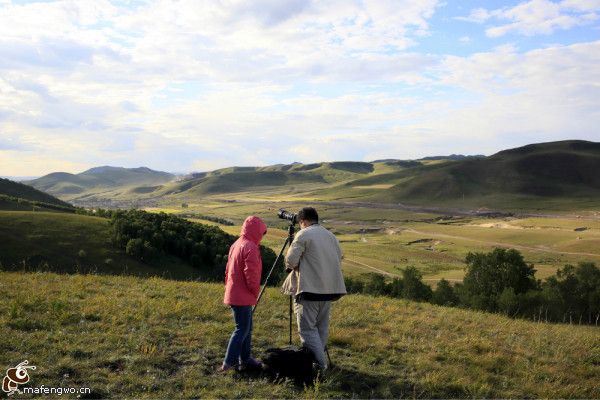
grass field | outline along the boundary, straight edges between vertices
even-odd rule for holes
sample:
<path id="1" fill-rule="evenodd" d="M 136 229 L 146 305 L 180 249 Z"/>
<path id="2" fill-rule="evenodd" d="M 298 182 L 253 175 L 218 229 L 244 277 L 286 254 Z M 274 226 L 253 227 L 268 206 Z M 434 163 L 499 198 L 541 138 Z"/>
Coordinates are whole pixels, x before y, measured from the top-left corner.
<path id="1" fill-rule="evenodd" d="M 111 244 L 109 221 L 107 219 L 81 215 L 62 213 L 38 212 L 0 211 L 0 265 L 5 269 L 21 269 L 52 270 L 64 272 L 94 272 L 104 274 L 129 274 L 139 276 L 163 276 L 178 279 L 191 279 L 199 275 L 193 268 L 173 257 L 162 257 L 149 264 L 142 263 L 128 256 Z"/>
<path id="2" fill-rule="evenodd" d="M 235 235 L 239 234 L 239 227 L 246 215 L 257 215 L 266 220 L 270 228 L 264 244 L 278 252 L 286 237 L 285 222 L 275 216 L 279 208 L 296 210 L 305 204 L 316 206 L 321 216 L 323 225 L 335 232 L 342 246 L 345 256 L 343 263 L 344 273 L 349 276 L 356 276 L 370 272 L 382 273 L 390 277 L 398 276 L 406 266 L 416 266 L 424 275 L 425 281 L 433 285 L 442 278 L 453 281 L 461 281 L 464 273 L 464 259 L 468 252 L 487 252 L 496 247 L 516 249 L 523 253 L 527 262 L 535 265 L 537 279 L 543 279 L 553 274 L 567 263 L 575 264 L 582 261 L 600 262 L 600 221 L 595 214 L 586 214 L 585 218 L 579 218 L 572 213 L 563 216 L 508 218 L 453 217 L 396 209 L 319 202 L 255 201 L 243 198 L 234 202 L 215 198 L 202 202 L 191 202 L 185 210 L 174 204 L 149 210 L 177 213 L 182 212 L 222 217 L 235 221 L 236 226 L 219 226 L 224 230 Z"/>
<path id="3" fill-rule="evenodd" d="M 330 339 L 330 351 L 335 367 L 317 387 L 307 388 L 296 387 L 288 382 L 275 384 L 262 377 L 243 375 L 218 376 L 215 371 L 221 361 L 232 326 L 230 313 L 222 303 L 222 285 L 128 277 L 37 273 L 0 272 L 0 337 L 0 365 L 8 368 L 26 359 L 38 368 L 30 373 L 32 386 L 90 387 L 93 396 L 107 398 L 336 398 L 343 397 L 374 398 L 446 398 L 469 397 L 507 398 L 600 398 L 600 332 L 594 327 L 559 325 L 521 321 L 495 315 L 390 299 L 355 295 L 346 296 L 334 305 Z M 268 347 L 285 345 L 287 338 L 287 299 L 275 289 L 269 289 L 255 316 L 254 350 L 258 356 Z"/>

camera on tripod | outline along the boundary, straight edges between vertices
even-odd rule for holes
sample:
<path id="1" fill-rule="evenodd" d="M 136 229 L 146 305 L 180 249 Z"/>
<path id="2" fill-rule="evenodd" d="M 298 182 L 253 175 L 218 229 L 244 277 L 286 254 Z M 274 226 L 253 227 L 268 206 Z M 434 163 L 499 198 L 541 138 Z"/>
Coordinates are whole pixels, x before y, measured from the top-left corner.
<path id="1" fill-rule="evenodd" d="M 298 218 L 297 214 L 288 211 L 284 209 L 280 209 L 277 214 L 279 218 L 287 220 L 290 222 L 288 228 L 288 235 L 279 254 L 275 260 L 271 269 L 267 275 L 264 285 L 257 298 L 256 303 L 251 311 L 254 312 L 266 288 L 269 279 L 273 271 L 281 257 L 287 245 L 293 243 L 296 228 L 295 226 L 298 222 Z M 291 343 L 291 332 L 290 334 L 290 345 Z M 291 316 L 290 318 L 290 325 L 291 323 Z"/>
<path id="2" fill-rule="evenodd" d="M 291 225 L 294 225 L 298 223 L 298 221 L 297 214 L 288 211 L 284 209 L 280 209 L 277 214 L 279 218 L 289 220 Z"/>

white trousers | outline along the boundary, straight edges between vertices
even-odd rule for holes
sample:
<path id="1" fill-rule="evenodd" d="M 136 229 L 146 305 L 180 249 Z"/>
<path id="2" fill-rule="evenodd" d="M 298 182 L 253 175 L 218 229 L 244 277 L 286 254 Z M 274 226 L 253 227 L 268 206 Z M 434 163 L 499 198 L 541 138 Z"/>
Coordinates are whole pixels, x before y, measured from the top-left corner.
<path id="1" fill-rule="evenodd" d="M 325 352 L 325 347 L 327 343 L 330 317 L 331 301 L 313 301 L 301 300 L 294 302 L 294 310 L 296 314 L 299 333 L 302 344 L 312 352 L 321 368 L 324 369 L 328 368 Z"/>

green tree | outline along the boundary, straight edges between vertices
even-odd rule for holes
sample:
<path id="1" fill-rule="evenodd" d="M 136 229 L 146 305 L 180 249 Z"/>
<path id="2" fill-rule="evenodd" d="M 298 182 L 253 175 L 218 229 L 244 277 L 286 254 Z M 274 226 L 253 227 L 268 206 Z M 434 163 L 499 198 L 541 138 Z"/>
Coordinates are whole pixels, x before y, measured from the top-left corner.
<path id="1" fill-rule="evenodd" d="M 515 316 L 519 310 L 519 299 L 512 287 L 505 287 L 504 289 L 498 298 L 498 307 L 500 311 L 509 316 Z"/>
<path id="2" fill-rule="evenodd" d="M 422 281 L 422 275 L 414 266 L 410 266 L 403 270 L 402 275 L 403 288 L 402 289 L 402 297 L 407 299 L 419 301 L 429 301 L 432 297 L 432 289 Z"/>
<path id="3" fill-rule="evenodd" d="M 449 282 L 445 279 L 441 279 L 438 283 L 436 288 L 433 292 L 432 299 L 433 303 L 440 305 L 455 306 L 459 304 L 459 299 L 453 288 Z"/>
<path id="4" fill-rule="evenodd" d="M 364 287 L 365 293 L 373 295 L 385 295 L 387 292 L 385 278 L 383 275 L 372 273 L 368 274 L 369 277 Z"/>
<path id="5" fill-rule="evenodd" d="M 466 273 L 463 281 L 465 294 L 464 299 L 471 307 L 492 311 L 498 311 L 498 300 L 503 291 L 507 288 L 512 288 L 516 295 L 538 288 L 538 283 L 534 278 L 535 270 L 531 264 L 526 264 L 521 253 L 513 249 L 496 249 L 487 253 L 468 253 L 466 260 Z"/>
<path id="6" fill-rule="evenodd" d="M 144 244 L 142 239 L 138 238 L 134 239 L 130 239 L 127 243 L 125 251 L 129 255 L 136 258 L 141 259 L 143 255 L 144 249 Z"/>

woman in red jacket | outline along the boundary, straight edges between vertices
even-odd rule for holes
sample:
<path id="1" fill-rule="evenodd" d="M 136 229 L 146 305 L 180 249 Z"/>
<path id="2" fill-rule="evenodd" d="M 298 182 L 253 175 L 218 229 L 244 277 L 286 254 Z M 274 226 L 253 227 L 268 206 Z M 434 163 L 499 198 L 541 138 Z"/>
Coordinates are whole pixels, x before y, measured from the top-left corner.
<path id="1" fill-rule="evenodd" d="M 260 291 L 260 284 L 262 269 L 262 263 L 259 246 L 260 242 L 267 231 L 267 226 L 261 219 L 255 216 L 249 216 L 243 223 L 240 238 L 230 247 L 225 274 L 225 288 L 224 303 L 232 308 L 235 325 L 235 329 L 230 339 L 224 361 L 219 371 L 223 372 L 239 367 L 258 367 L 262 364 L 251 356 L 252 308 L 255 304 Z"/>

